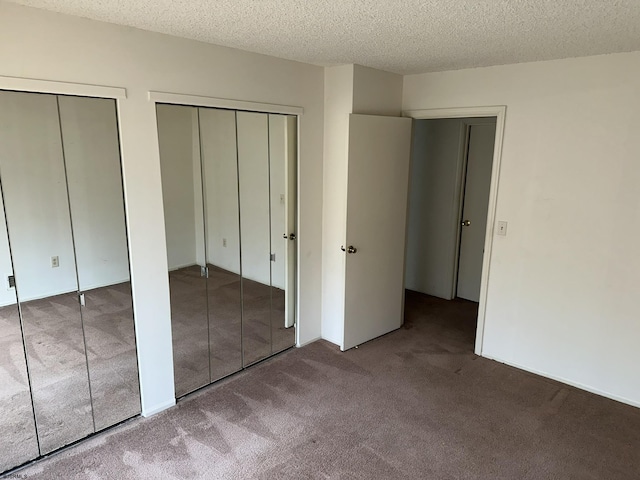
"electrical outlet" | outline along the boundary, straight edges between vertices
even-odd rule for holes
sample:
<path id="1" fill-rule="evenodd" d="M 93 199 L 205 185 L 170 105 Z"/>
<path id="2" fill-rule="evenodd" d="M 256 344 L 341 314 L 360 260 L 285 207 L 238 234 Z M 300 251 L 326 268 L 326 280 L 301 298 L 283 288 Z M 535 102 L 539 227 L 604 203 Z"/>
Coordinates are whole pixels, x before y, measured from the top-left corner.
<path id="1" fill-rule="evenodd" d="M 227 247 L 227 240 L 228 239 L 224 238 L 223 237 L 222 242 L 223 247 Z"/>
<path id="2" fill-rule="evenodd" d="M 52 268 L 56 268 L 59 267 L 59 257 L 57 256 L 52 256 L 51 259 L 51 266 Z"/>
<path id="3" fill-rule="evenodd" d="M 498 221 L 497 224 L 497 235 L 504 236 L 508 235 L 507 234 L 507 222 L 505 221 Z"/>

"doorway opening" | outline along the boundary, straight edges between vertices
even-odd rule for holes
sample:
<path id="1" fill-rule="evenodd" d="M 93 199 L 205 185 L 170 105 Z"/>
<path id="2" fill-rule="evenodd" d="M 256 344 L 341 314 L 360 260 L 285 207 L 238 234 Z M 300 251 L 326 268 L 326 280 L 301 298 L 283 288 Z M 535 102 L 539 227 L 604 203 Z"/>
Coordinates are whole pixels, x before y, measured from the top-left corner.
<path id="1" fill-rule="evenodd" d="M 495 194 L 492 183 L 496 142 L 497 116 L 492 115 L 449 118 L 442 117 L 416 118 L 413 125 L 405 265 L 405 323 L 428 322 L 430 328 L 455 341 L 464 350 L 475 350 L 480 354 L 486 289 L 487 256 L 493 229 L 493 217 L 491 213 L 495 206 Z"/>

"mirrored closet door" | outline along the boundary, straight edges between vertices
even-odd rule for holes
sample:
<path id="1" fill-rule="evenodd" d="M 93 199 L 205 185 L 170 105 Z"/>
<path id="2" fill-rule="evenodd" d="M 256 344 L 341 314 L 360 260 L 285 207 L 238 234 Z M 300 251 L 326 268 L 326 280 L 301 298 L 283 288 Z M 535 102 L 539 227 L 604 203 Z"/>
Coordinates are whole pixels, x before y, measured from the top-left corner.
<path id="1" fill-rule="evenodd" d="M 0 179 L 3 203 L 3 221 L 0 230 L 0 264 L 7 291 L 2 297 L 2 321 L 10 325 L 0 331 L 0 342 L 11 342 L 11 355 L 0 361 L 0 370 L 11 372 L 15 386 L 9 382 L 0 384 L 0 396 L 15 391 L 16 398 L 30 398 L 13 407 L 8 404 L 14 415 L 0 417 L 0 424 L 23 422 L 23 428 L 10 428 L 5 442 L 22 444 L 19 456 L 4 448 L 0 452 L 0 471 L 59 448 L 139 413 L 140 401 L 118 136 L 115 100 L 0 91 Z M 21 440 L 34 431 L 35 448 L 31 439 Z M 26 416 L 25 411 L 31 415 L 30 426 Z"/>
<path id="2" fill-rule="evenodd" d="M 170 284 L 176 396 L 181 396 L 250 365 L 295 344 L 295 220 L 297 137 L 297 122 L 294 116 L 162 104 L 157 106 L 157 113 Z"/>

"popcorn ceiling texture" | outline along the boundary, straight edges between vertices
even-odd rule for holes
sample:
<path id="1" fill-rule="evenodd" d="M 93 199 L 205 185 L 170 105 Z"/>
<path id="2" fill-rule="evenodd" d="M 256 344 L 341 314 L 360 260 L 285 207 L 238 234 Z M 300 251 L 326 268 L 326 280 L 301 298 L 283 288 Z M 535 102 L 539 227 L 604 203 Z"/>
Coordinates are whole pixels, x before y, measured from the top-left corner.
<path id="1" fill-rule="evenodd" d="M 640 0 L 300 0 L 17 0 L 16 3 L 240 49 L 323 66 L 353 63 L 402 74 L 417 73 L 640 50 Z"/>

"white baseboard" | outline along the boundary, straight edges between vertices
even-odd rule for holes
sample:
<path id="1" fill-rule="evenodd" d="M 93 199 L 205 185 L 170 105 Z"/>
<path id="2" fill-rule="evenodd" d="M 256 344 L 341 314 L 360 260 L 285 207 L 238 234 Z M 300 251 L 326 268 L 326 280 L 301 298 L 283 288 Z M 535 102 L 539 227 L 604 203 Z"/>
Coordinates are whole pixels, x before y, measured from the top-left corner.
<path id="1" fill-rule="evenodd" d="M 318 340 L 319 340 L 323 339 L 319 336 L 309 340 L 308 340 L 302 343 L 298 343 L 295 347 L 299 348 L 312 343 Z"/>
<path id="2" fill-rule="evenodd" d="M 150 417 L 167 409 L 173 407 L 176 403 L 177 400 L 173 399 L 168 401 L 154 406 L 150 408 L 142 408 L 142 417 Z"/>
<path id="3" fill-rule="evenodd" d="M 607 392 L 601 390 L 588 385 L 577 382 L 528 367 L 512 362 L 488 355 L 483 354 L 482 357 L 492 360 L 541 376 L 553 380 L 572 386 L 579 389 L 629 405 L 640 408 L 640 401 L 636 401 Z"/>

